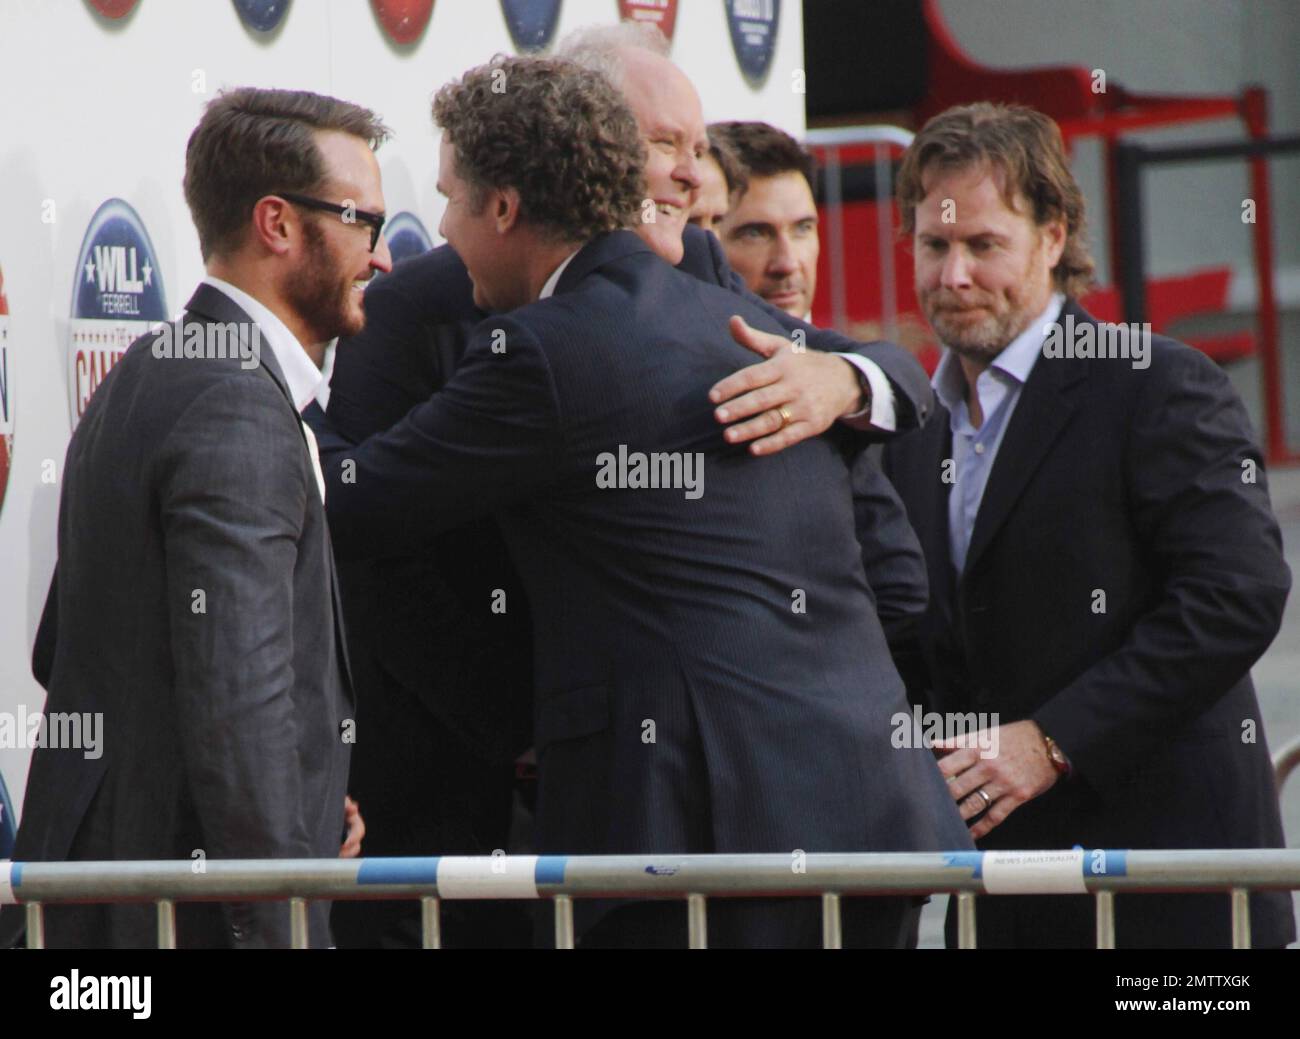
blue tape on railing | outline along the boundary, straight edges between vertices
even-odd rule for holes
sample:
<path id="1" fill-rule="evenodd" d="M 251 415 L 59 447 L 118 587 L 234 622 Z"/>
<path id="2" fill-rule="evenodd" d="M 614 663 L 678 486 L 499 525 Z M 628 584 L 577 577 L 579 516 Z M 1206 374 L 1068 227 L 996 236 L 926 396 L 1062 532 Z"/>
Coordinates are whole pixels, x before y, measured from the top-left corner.
<path id="1" fill-rule="evenodd" d="M 406 858 L 374 859 L 364 860 L 358 870 L 357 881 L 358 885 L 385 884 L 411 884 L 436 883 L 439 857 L 408 857 Z"/>
<path id="2" fill-rule="evenodd" d="M 971 868 L 973 877 L 982 878 L 984 852 L 971 852 L 945 853 L 944 858 L 944 866 Z"/>
<path id="3" fill-rule="evenodd" d="M 535 884 L 539 886 L 543 884 L 564 884 L 567 856 L 539 856 L 535 866 Z"/>
<path id="4" fill-rule="evenodd" d="M 0 864 L 0 905 L 15 904 L 20 898 L 15 890 L 21 881 L 21 863 L 11 863 L 3 860 Z"/>
<path id="5" fill-rule="evenodd" d="M 1082 867 L 1084 877 L 1095 876 L 1127 876 L 1127 850 L 1090 849 L 1085 851 Z"/>

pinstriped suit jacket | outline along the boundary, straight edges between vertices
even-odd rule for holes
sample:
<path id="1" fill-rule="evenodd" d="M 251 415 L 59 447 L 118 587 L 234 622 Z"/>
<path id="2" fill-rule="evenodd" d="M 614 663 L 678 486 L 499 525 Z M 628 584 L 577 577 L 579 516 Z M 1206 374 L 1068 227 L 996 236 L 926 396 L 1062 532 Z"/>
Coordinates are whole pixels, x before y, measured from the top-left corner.
<path id="1" fill-rule="evenodd" d="M 893 716 L 908 709 L 867 589 L 856 539 L 848 469 L 835 443 L 822 437 L 762 460 L 723 442 L 707 399 L 708 386 L 754 359 L 726 331 L 729 315 L 739 313 L 756 328 L 781 329 L 756 306 L 667 266 L 630 232 L 615 232 L 590 242 L 567 268 L 553 297 L 483 322 L 447 387 L 387 432 L 353 448 L 325 449 L 330 522 L 339 556 L 411 551 L 442 530 L 483 512 L 495 512 L 532 602 L 536 645 L 540 849 L 549 852 L 607 852 L 931 850 L 969 847 L 969 839 L 928 751 L 892 746 Z M 681 488 L 600 488 L 598 457 L 625 450 L 703 455 L 704 495 L 689 499 Z"/>

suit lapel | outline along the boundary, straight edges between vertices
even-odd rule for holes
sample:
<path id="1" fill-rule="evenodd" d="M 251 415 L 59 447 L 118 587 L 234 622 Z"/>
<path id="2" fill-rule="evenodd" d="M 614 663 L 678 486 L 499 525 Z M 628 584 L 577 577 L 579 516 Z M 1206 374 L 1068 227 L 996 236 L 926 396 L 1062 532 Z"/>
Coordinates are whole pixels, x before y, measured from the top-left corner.
<path id="1" fill-rule="evenodd" d="M 235 323 L 244 328 L 255 324 L 251 317 L 233 300 L 212 285 L 200 283 L 184 309 L 191 314 L 205 321 L 215 323 Z M 262 349 L 258 355 L 258 367 L 267 373 L 280 390 L 293 411 L 298 414 L 285 378 L 271 349 Z"/>
<path id="2" fill-rule="evenodd" d="M 930 543 L 923 546 L 927 558 L 936 562 L 930 577 L 932 600 L 938 609 L 942 625 L 945 630 L 951 626 L 955 586 L 950 547 L 949 506 L 952 484 L 944 478 L 944 466 L 952 457 L 952 436 L 950 416 L 946 409 L 939 405 L 937 414 L 929 420 L 937 427 L 938 433 L 931 438 L 933 447 L 930 457 L 926 459 L 930 478 L 938 480 L 938 489 L 930 499 L 931 514 L 924 528 Z"/>
<path id="3" fill-rule="evenodd" d="M 1039 357 L 1030 373 L 1002 439 L 979 509 L 966 559 L 965 573 L 971 572 L 982 553 L 988 546 L 1077 408 L 1073 387 L 1087 376 L 1087 361 Z M 1079 308 L 1068 302 L 1058 319 L 1073 309 L 1076 323 L 1094 320 Z"/>
<path id="4" fill-rule="evenodd" d="M 186 305 L 186 311 L 207 322 L 236 323 L 243 327 L 254 325 L 252 318 L 235 302 L 218 289 L 206 283 L 201 283 Z M 299 432 L 309 459 L 309 468 L 315 470 L 310 460 L 311 451 L 303 421 L 287 385 L 287 381 L 271 348 L 259 349 L 257 368 L 265 373 L 279 389 L 294 416 L 299 420 Z"/>
<path id="5" fill-rule="evenodd" d="M 337 647 L 342 663 L 342 676 L 345 689 L 349 702 L 355 704 L 355 700 L 345 628 L 344 615 L 339 582 L 327 520 L 325 524 L 326 546 L 326 563 L 328 568 L 335 625 L 335 635 Z M 303 425 L 317 428 L 328 421 L 318 402 L 313 400 L 303 411 Z"/>
<path id="6" fill-rule="evenodd" d="M 208 322 L 235 323 L 243 327 L 254 324 L 253 320 L 236 302 L 211 285 L 201 282 L 184 309 L 195 317 Z M 342 678 L 346 694 L 350 703 L 355 703 L 350 667 L 343 624 L 343 613 L 333 552 L 326 522 L 325 529 L 325 551 L 335 625 L 335 638 L 342 664 Z M 308 468 L 313 469 L 305 424 L 294 403 L 285 378 L 270 348 L 258 351 L 258 368 L 266 373 L 279 389 L 293 415 L 298 419 L 299 431 L 308 455 Z M 307 407 L 319 409 L 319 405 L 313 401 Z"/>

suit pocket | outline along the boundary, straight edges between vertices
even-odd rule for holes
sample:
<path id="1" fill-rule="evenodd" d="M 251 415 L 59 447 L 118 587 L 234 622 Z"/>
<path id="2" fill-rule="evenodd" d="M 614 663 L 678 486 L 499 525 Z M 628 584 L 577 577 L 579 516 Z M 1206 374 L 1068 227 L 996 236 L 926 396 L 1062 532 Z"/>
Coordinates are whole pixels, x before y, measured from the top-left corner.
<path id="1" fill-rule="evenodd" d="M 606 730 L 610 724 L 607 686 L 580 686 L 540 698 L 537 712 L 536 748 L 539 755 L 551 743 L 588 736 Z"/>

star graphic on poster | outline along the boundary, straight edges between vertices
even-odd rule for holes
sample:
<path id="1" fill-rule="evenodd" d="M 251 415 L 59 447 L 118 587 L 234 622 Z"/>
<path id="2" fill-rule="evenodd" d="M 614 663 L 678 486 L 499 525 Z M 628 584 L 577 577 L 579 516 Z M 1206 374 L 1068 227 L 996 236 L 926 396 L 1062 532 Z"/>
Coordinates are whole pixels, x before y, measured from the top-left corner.
<path id="1" fill-rule="evenodd" d="M 142 269 L 144 277 L 144 285 L 148 286 L 151 284 L 153 268 L 152 268 L 147 259 L 146 260 Z"/>
<path id="2" fill-rule="evenodd" d="M 86 274 L 86 281 L 89 283 L 93 282 L 94 278 L 94 272 L 95 266 L 93 261 L 87 261 L 84 267 Z"/>

